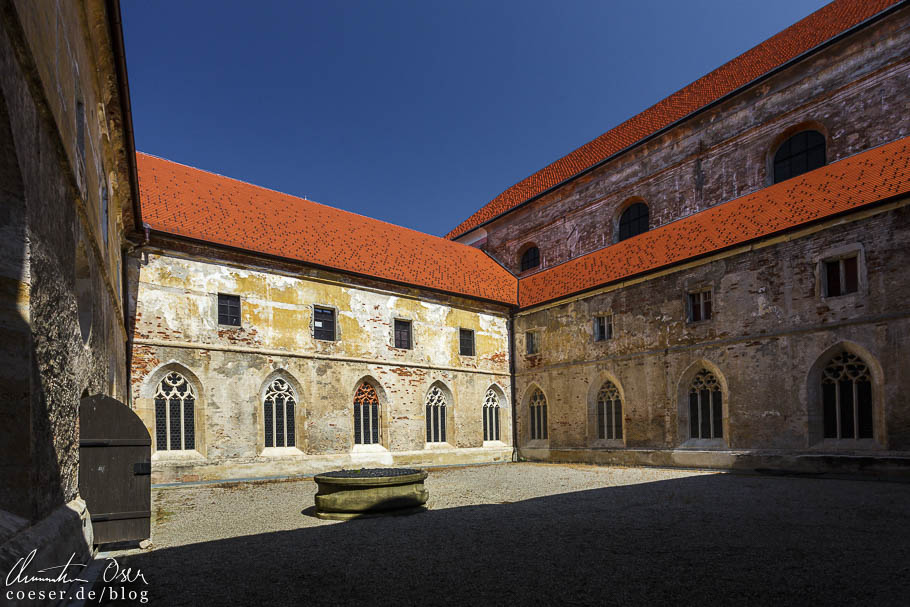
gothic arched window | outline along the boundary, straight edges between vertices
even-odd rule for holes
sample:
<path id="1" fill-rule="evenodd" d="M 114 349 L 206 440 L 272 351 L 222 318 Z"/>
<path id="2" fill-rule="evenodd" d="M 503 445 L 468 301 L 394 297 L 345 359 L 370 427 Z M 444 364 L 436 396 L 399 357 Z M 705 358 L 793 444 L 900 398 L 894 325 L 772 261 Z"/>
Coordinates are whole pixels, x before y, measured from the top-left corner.
<path id="1" fill-rule="evenodd" d="M 824 429 L 824 438 L 845 439 L 854 439 L 873 438 L 872 384 L 869 369 L 864 361 L 852 353 L 844 352 L 833 357 L 824 370 L 822 376 L 822 390 Z"/>
<path id="2" fill-rule="evenodd" d="M 156 449 L 161 451 L 166 450 L 190 450 L 195 449 L 195 403 L 196 397 L 194 388 L 183 375 L 177 372 L 169 372 L 158 385 L 154 400 L 155 407 L 156 439 Z"/>
<path id="3" fill-rule="evenodd" d="M 531 246 L 523 252 L 520 262 L 520 270 L 523 272 L 538 267 L 540 264 L 540 255 L 539 248 L 535 246 Z"/>
<path id="4" fill-rule="evenodd" d="M 538 388 L 536 388 L 530 399 L 529 404 L 531 439 L 535 440 L 539 439 L 543 440 L 548 439 L 547 422 L 547 403 L 544 393 Z"/>
<path id="5" fill-rule="evenodd" d="M 618 241 L 624 240 L 648 231 L 649 227 L 649 207 L 644 203 L 639 202 L 631 205 L 620 216 Z"/>
<path id="6" fill-rule="evenodd" d="M 378 396 L 373 386 L 365 382 L 358 387 L 354 397 L 354 444 L 380 444 L 380 404 Z"/>
<path id="7" fill-rule="evenodd" d="M 824 136 L 819 131 L 807 130 L 795 134 L 782 143 L 775 154 L 773 164 L 773 182 L 777 183 L 826 165 L 826 144 Z"/>
<path id="8" fill-rule="evenodd" d="M 723 399 L 720 385 L 715 375 L 707 370 L 703 369 L 693 378 L 689 388 L 689 412 L 690 438 L 711 439 L 723 437 Z"/>
<path id="9" fill-rule="evenodd" d="M 264 447 L 295 447 L 295 407 L 297 400 L 295 393 L 287 381 L 277 377 L 269 386 L 266 392 L 263 404 L 264 410 Z"/>
<path id="10" fill-rule="evenodd" d="M 426 414 L 426 443 L 435 443 L 446 442 L 446 406 L 447 404 L 445 395 L 439 386 L 433 386 L 427 393 L 425 404 Z"/>
<path id="11" fill-rule="evenodd" d="M 622 422 L 622 403 L 618 389 L 612 382 L 606 381 L 597 394 L 597 426 L 599 439 L 623 439 Z"/>
<path id="12" fill-rule="evenodd" d="M 490 387 L 485 394 L 483 405 L 483 441 L 500 441 L 500 400 L 499 396 L 494 388 Z"/>

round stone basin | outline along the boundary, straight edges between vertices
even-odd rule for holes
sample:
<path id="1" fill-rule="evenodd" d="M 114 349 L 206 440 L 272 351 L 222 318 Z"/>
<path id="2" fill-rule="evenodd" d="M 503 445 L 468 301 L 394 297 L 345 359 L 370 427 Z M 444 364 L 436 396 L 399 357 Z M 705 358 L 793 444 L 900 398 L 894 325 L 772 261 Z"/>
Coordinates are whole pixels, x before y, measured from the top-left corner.
<path id="1" fill-rule="evenodd" d="M 335 471 L 316 475 L 314 479 L 319 487 L 315 498 L 316 516 L 320 518 L 345 520 L 366 516 L 381 514 L 404 514 L 422 510 L 428 498 L 428 492 L 423 483 L 428 475 L 426 471 L 402 468 L 381 468 L 377 469 L 360 469 Z"/>

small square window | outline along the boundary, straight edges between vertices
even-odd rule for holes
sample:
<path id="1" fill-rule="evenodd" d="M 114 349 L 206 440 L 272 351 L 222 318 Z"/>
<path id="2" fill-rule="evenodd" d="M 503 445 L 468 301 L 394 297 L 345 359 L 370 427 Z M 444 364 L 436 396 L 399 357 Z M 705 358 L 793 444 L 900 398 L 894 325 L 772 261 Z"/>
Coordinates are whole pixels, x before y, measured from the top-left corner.
<path id="1" fill-rule="evenodd" d="M 319 340 L 332 341 L 336 340 L 335 321 L 335 309 L 329 308 L 314 306 L 314 311 L 313 334 L 314 338 Z"/>
<path id="2" fill-rule="evenodd" d="M 218 294 L 218 325 L 241 326 L 240 297 L 236 295 Z"/>
<path id="3" fill-rule="evenodd" d="M 459 330 L 460 350 L 460 354 L 464 356 L 475 356 L 474 330 L 462 329 Z"/>
<path id="4" fill-rule="evenodd" d="M 612 339 L 613 335 L 613 318 L 611 313 L 610 315 L 596 316 L 594 318 L 594 341 L 603 341 Z"/>
<path id="5" fill-rule="evenodd" d="M 832 297 L 857 292 L 859 287 L 858 259 L 857 254 L 839 259 L 827 260 L 824 263 L 824 289 L 826 297 Z"/>
<path id="6" fill-rule="evenodd" d="M 394 322 L 394 342 L 396 348 L 405 349 L 411 349 L 412 345 L 411 336 L 411 321 L 395 319 Z"/>
<path id="7" fill-rule="evenodd" d="M 705 291 L 692 292 L 688 294 L 688 322 L 698 322 L 711 319 L 712 315 L 712 294 L 710 290 L 703 290 Z"/>
<path id="8" fill-rule="evenodd" d="M 526 348 L 526 352 L 528 355 L 537 354 L 539 353 L 539 340 L 538 333 L 534 331 L 529 331 L 525 333 Z"/>

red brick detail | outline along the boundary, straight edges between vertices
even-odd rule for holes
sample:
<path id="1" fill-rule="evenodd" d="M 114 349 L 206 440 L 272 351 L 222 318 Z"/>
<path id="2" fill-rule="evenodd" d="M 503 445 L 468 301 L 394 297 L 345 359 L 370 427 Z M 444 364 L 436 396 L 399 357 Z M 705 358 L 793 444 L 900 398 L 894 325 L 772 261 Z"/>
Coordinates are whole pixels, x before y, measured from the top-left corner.
<path id="1" fill-rule="evenodd" d="M 537 195 L 730 93 L 897 3 L 902 0 L 835 0 L 805 18 L 600 136 L 502 192 L 448 234 L 447 238 L 453 239 L 494 218 Z"/>

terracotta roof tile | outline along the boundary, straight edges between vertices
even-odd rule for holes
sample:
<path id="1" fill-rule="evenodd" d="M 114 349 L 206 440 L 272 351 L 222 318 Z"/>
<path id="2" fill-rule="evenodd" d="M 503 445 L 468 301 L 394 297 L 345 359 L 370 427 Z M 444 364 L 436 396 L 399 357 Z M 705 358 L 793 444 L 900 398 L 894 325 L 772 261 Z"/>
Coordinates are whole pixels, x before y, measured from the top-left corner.
<path id="1" fill-rule="evenodd" d="M 446 238 L 455 238 L 611 156 L 743 86 L 805 52 L 819 45 L 902 0 L 835 0 L 812 14 L 602 135 L 502 192 L 448 234 Z"/>
<path id="2" fill-rule="evenodd" d="M 138 152 L 137 160 L 143 221 L 156 231 L 299 261 L 328 268 L 471 297 L 509 304 L 516 304 L 517 279 L 479 249 L 383 222 Z"/>
<path id="3" fill-rule="evenodd" d="M 738 245 L 900 195 L 910 194 L 910 136 L 861 153 L 751 194 L 708 209 L 522 279 L 519 285 L 519 305 L 523 308 L 557 299 Z"/>

